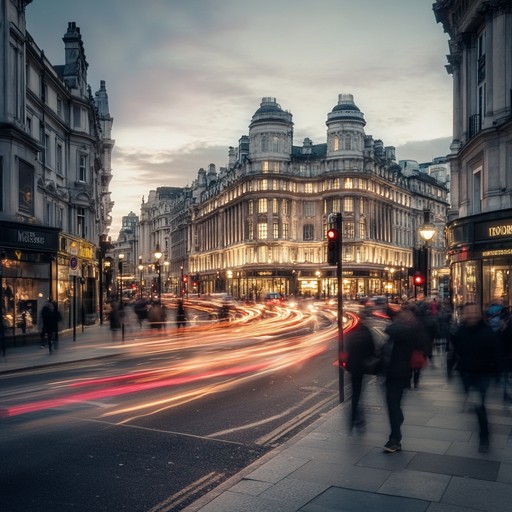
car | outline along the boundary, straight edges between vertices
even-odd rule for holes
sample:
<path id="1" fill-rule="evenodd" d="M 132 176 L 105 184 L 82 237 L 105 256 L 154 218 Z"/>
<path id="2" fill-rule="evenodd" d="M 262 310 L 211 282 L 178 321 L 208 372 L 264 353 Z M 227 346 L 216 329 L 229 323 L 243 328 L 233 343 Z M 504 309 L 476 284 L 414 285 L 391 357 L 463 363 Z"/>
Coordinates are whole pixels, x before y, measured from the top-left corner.
<path id="1" fill-rule="evenodd" d="M 265 299 L 265 303 L 267 307 L 272 307 L 280 305 L 284 302 L 284 298 L 280 293 L 274 292 L 270 292 L 266 294 Z"/>

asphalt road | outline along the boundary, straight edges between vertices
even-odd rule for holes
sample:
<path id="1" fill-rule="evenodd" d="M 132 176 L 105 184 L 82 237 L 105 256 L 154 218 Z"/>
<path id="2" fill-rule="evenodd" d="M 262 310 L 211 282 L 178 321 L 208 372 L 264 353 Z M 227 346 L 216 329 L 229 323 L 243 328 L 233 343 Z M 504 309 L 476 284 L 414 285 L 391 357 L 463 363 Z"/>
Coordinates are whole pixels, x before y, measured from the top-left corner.
<path id="1" fill-rule="evenodd" d="M 320 334 L 330 326 L 324 319 L 310 328 L 301 325 L 283 337 L 275 334 L 275 325 L 251 334 L 246 327 L 244 336 L 234 327 L 223 332 L 220 339 L 206 335 L 153 346 L 126 357 L 97 362 L 92 361 L 2 376 L 0 380 L 0 404 L 10 415 L 0 420 L 0 500 L 2 512 L 63 511 L 84 512 L 116 511 L 159 512 L 180 510 L 296 433 L 338 403 L 338 369 L 334 364 L 337 352 L 336 339 L 332 334 L 322 341 Z"/>

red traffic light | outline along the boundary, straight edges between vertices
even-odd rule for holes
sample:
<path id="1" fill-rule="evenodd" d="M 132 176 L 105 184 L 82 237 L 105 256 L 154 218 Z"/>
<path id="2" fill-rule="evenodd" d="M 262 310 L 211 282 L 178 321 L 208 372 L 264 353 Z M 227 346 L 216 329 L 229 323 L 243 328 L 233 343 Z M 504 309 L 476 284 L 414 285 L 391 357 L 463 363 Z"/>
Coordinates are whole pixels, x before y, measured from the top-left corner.
<path id="1" fill-rule="evenodd" d="M 327 236 L 328 240 L 337 240 L 338 236 L 338 232 L 337 229 L 332 228 L 327 231 Z"/>
<path id="2" fill-rule="evenodd" d="M 417 273 L 414 277 L 413 282 L 414 280 L 414 285 L 418 286 L 423 285 L 424 281 L 424 279 L 422 275 L 418 274 Z"/>

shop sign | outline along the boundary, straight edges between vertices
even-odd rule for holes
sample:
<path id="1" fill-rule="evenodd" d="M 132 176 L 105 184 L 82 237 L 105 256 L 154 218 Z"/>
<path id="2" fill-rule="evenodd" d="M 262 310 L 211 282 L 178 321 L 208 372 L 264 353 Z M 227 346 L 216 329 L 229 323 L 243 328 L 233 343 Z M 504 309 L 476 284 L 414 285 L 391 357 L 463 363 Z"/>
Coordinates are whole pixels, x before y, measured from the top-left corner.
<path id="1" fill-rule="evenodd" d="M 489 222 L 484 222 L 475 224 L 475 240 L 491 240 L 500 239 L 505 237 L 512 238 L 512 219 L 505 219 L 503 220 L 497 220 Z"/>
<path id="2" fill-rule="evenodd" d="M 76 276 L 80 275 L 79 274 L 78 264 L 78 260 L 77 256 L 71 256 L 69 259 L 69 275 Z"/>

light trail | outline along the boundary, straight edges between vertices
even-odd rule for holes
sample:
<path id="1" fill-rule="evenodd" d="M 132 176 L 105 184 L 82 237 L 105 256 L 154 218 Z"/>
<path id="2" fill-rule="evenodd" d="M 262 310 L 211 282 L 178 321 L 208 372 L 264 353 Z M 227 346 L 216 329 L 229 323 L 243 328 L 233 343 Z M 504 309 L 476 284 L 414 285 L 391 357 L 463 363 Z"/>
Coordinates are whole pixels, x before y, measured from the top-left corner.
<path id="1" fill-rule="evenodd" d="M 336 330 L 335 316 L 326 310 L 331 323 L 322 330 L 312 330 L 317 321 L 313 316 L 282 307 L 276 307 L 271 316 L 256 315 L 254 306 L 237 308 L 237 320 L 225 324 L 207 328 L 203 326 L 187 328 L 177 336 L 164 335 L 133 340 L 124 347 L 131 354 L 143 354 L 149 356 L 165 354 L 171 356 L 175 352 L 187 354 L 185 359 L 129 373 L 96 378 L 83 378 L 58 382 L 60 397 L 34 400 L 23 403 L 0 406 L 0 416 L 11 417 L 76 404 L 88 404 L 111 398 L 130 395 L 137 402 L 129 406 L 116 406 L 102 415 L 110 417 L 123 414 L 148 415 L 192 401 L 214 393 L 220 393 L 267 374 L 302 364 L 333 346 Z M 170 391 L 170 396 L 136 400 L 136 397 L 149 391 L 162 392 Z M 355 321 L 350 317 L 348 324 Z M 131 421 L 132 417 L 121 422 Z"/>

